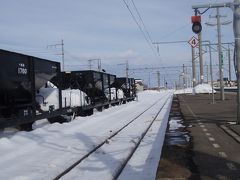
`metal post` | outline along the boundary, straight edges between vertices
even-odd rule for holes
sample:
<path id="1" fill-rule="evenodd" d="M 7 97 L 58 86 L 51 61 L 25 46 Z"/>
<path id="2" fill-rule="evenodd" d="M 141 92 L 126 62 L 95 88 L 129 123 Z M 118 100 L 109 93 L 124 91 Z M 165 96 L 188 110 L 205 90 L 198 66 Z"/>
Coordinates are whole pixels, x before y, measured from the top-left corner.
<path id="1" fill-rule="evenodd" d="M 236 74 L 237 78 L 238 91 L 237 92 L 237 119 L 236 123 L 239 124 L 240 124 L 240 7 L 236 5 L 235 7 L 234 5 L 234 12 L 233 25 L 235 40 L 235 50 L 237 66 L 237 70 Z M 240 3 L 240 0 L 234 0 L 234 3 Z"/>
<path id="2" fill-rule="evenodd" d="M 221 38 L 221 26 L 220 19 L 219 8 L 216 8 L 217 12 L 217 16 L 216 14 L 217 20 L 217 25 L 218 41 L 218 51 L 219 65 L 220 85 L 220 94 L 221 100 L 225 100 L 224 93 L 223 75 L 223 66 L 221 58 L 222 54 Z"/>
<path id="3" fill-rule="evenodd" d="M 202 38 L 201 31 L 198 35 L 199 45 L 199 56 L 200 70 L 200 82 L 202 85 L 204 81 L 203 68 L 203 63 L 202 48 Z"/>
<path id="4" fill-rule="evenodd" d="M 229 71 L 229 80 L 231 83 L 231 54 L 229 44 L 228 47 L 228 57 Z"/>

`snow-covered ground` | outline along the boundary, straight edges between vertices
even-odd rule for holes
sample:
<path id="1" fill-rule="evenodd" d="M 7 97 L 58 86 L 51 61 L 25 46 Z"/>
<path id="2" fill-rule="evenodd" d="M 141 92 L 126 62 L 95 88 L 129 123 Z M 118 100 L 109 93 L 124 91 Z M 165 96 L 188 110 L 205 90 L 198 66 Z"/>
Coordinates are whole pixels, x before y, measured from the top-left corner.
<path id="1" fill-rule="evenodd" d="M 102 112 L 98 112 L 91 116 L 87 117 L 78 117 L 72 122 L 61 124 L 55 123 L 50 125 L 44 120 L 34 124 L 37 128 L 30 132 L 17 132 L 10 136 L 6 133 L 2 133 L 0 139 L 0 152 L 1 156 L 0 163 L 0 179 L 34 180 L 39 179 L 52 179 L 86 154 L 98 144 L 102 142 L 108 137 L 130 121 L 155 102 L 160 101 L 148 111 L 139 119 L 126 129 L 112 139 L 93 155 L 89 156 L 82 165 L 71 172 L 68 176 L 64 176 L 63 179 L 112 179 L 113 174 L 116 166 L 119 166 L 139 138 L 142 133 L 153 118 L 160 109 L 164 102 L 168 99 L 166 104 L 154 123 L 147 135 L 123 171 L 119 179 L 154 179 L 156 170 L 160 156 L 163 141 L 171 104 L 172 92 L 166 92 L 146 91 L 138 94 L 138 101 L 131 102 L 124 105 L 109 108 Z"/>

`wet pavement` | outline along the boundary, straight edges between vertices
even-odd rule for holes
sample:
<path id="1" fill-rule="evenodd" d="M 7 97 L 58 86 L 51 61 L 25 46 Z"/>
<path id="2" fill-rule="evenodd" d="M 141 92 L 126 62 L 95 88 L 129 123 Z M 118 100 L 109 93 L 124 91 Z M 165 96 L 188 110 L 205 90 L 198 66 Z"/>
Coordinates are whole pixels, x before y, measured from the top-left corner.
<path id="1" fill-rule="evenodd" d="M 236 94 L 226 94 L 226 101 L 221 101 L 218 93 L 216 96 L 216 104 L 211 104 L 211 95 L 207 94 L 198 94 L 196 95 L 179 95 L 174 98 L 173 104 L 169 120 L 169 124 L 166 135 L 156 179 L 160 180 L 173 179 L 194 179 L 213 180 L 217 179 L 222 180 L 240 180 L 240 143 L 234 136 L 240 137 L 240 126 L 236 124 Z"/>
<path id="2" fill-rule="evenodd" d="M 190 139 L 189 133 L 186 129 L 186 125 L 185 125 L 181 116 L 180 113 L 175 113 L 170 115 L 169 124 L 168 130 L 165 137 L 166 141 L 166 144 L 169 145 L 174 146 L 172 145 L 184 146 L 189 143 Z"/>
<path id="3" fill-rule="evenodd" d="M 191 149 L 192 143 L 192 139 L 190 133 L 187 129 L 190 125 L 184 122 L 184 120 L 182 116 L 178 99 L 174 97 L 170 114 L 168 127 L 165 135 L 165 139 L 162 151 L 161 159 L 160 161 L 156 179 L 158 180 L 167 179 L 187 179 L 191 178 L 198 179 L 195 166 L 192 159 L 192 153 Z"/>

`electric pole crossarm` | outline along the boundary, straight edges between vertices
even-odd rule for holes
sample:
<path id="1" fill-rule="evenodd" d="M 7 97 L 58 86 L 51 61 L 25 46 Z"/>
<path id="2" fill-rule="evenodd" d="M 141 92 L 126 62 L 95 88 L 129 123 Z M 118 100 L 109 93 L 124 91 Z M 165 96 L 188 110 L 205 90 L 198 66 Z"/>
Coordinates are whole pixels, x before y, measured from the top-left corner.
<path id="1" fill-rule="evenodd" d="M 233 3 L 232 2 L 229 2 L 225 3 L 219 3 L 209 4 L 195 5 L 192 6 L 192 9 L 209 8 L 213 8 L 228 7 L 232 7 Z"/>

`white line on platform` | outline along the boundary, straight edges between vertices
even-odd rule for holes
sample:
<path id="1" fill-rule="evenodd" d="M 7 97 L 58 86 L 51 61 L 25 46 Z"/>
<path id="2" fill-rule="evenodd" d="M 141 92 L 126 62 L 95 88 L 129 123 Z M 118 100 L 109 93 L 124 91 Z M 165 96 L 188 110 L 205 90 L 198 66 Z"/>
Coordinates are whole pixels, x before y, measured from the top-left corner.
<path id="1" fill-rule="evenodd" d="M 236 166 L 232 163 L 226 163 L 226 164 L 230 170 L 237 170 Z"/>
<path id="2" fill-rule="evenodd" d="M 219 145 L 214 143 L 214 145 L 213 143 L 214 148 L 220 148 L 220 146 Z"/>
<path id="3" fill-rule="evenodd" d="M 210 142 L 211 141 L 215 141 L 215 139 L 211 137 L 209 137 Z"/>
<path id="4" fill-rule="evenodd" d="M 206 133 L 206 136 L 211 136 L 211 133 Z"/>
<path id="5" fill-rule="evenodd" d="M 205 127 L 203 130 L 204 132 L 208 131 Z"/>
<path id="6" fill-rule="evenodd" d="M 219 156 L 223 158 L 227 158 L 228 157 L 226 153 L 224 152 L 219 152 Z"/>
<path id="7" fill-rule="evenodd" d="M 204 128 L 206 126 L 204 125 L 200 125 L 200 127 Z"/>

